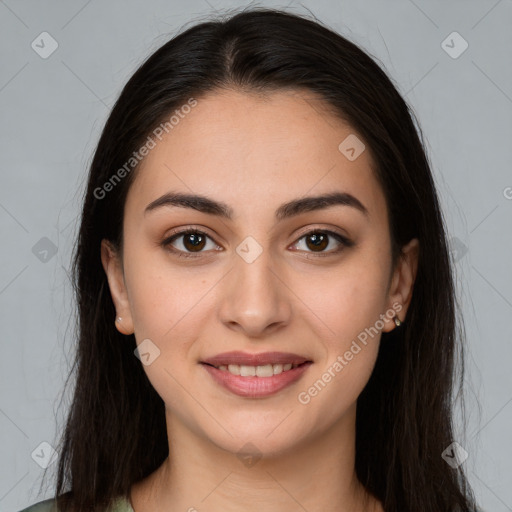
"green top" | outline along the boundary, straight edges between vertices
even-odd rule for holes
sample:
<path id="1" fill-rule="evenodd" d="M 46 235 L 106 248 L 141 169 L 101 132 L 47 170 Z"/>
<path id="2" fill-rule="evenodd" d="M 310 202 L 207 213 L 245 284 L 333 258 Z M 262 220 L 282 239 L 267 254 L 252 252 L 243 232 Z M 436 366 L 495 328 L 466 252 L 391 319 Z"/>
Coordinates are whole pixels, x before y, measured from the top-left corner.
<path id="1" fill-rule="evenodd" d="M 55 500 L 50 498 L 46 500 L 39 502 L 20 511 L 21 512 L 58 512 L 55 506 Z M 119 497 L 115 502 L 112 508 L 110 508 L 108 512 L 134 512 L 128 499 L 124 497 Z M 479 508 L 477 508 L 476 512 L 484 512 Z"/>
<path id="2" fill-rule="evenodd" d="M 56 506 L 55 499 L 52 498 L 41 501 L 22 510 L 19 512 L 58 512 Z M 130 503 L 126 497 L 119 497 L 115 502 L 113 506 L 107 512 L 134 512 L 133 508 L 132 508 Z"/>

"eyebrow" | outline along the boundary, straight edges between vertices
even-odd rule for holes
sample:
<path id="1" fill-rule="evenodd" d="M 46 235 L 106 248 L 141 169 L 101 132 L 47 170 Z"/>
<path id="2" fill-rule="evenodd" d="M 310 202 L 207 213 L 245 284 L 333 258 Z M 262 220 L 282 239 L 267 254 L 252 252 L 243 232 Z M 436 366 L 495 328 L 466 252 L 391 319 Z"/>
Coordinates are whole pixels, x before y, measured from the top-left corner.
<path id="1" fill-rule="evenodd" d="M 304 197 L 293 200 L 282 204 L 275 212 L 275 216 L 276 220 L 283 220 L 303 213 L 325 209 L 337 205 L 352 207 L 363 214 L 367 217 L 370 215 L 367 209 L 357 198 L 350 194 L 345 192 L 331 192 L 323 195 Z M 144 214 L 145 215 L 162 207 L 177 207 L 194 209 L 203 213 L 218 216 L 232 221 L 233 213 L 233 209 L 226 204 L 198 194 L 188 194 L 177 192 L 168 192 L 150 203 L 145 209 Z"/>

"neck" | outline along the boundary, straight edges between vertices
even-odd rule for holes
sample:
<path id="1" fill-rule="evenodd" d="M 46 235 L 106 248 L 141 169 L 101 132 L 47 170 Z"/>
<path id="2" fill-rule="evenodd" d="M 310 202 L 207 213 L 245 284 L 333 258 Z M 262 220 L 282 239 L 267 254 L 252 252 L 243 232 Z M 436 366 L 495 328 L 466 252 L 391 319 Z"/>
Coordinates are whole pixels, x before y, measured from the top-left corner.
<path id="1" fill-rule="evenodd" d="M 247 511 L 281 512 L 290 510 L 352 512 L 382 512 L 381 505 L 374 497 L 368 494 L 357 478 L 355 472 L 355 406 L 341 420 L 330 428 L 284 452 L 256 451 L 253 458 L 239 456 L 216 445 L 210 440 L 190 430 L 168 411 L 166 415 L 170 457 L 151 475 L 132 487 L 131 500 L 135 512 L 150 510 L 184 511 L 195 512 L 199 510 L 230 512 Z"/>

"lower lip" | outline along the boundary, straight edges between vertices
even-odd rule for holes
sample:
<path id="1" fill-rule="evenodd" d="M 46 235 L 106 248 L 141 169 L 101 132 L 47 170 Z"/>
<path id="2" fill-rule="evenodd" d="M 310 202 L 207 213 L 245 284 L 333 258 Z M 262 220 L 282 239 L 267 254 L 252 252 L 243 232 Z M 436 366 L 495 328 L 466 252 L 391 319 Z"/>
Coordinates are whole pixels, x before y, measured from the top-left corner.
<path id="1" fill-rule="evenodd" d="M 274 394 L 298 380 L 312 363 L 307 362 L 297 367 L 269 377 L 256 377 L 258 376 L 244 377 L 235 375 L 226 370 L 220 370 L 205 363 L 201 363 L 215 381 L 233 393 L 240 396 L 254 398 L 266 397 Z"/>

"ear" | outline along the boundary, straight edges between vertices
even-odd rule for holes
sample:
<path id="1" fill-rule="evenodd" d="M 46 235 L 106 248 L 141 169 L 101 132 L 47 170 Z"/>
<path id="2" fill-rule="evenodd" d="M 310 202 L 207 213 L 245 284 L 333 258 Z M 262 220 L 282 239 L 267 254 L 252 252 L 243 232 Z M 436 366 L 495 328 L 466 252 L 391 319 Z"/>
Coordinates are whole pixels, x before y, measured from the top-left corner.
<path id="1" fill-rule="evenodd" d="M 395 314 L 392 318 L 386 317 L 383 333 L 393 330 L 396 326 L 394 321 L 395 315 L 402 323 L 405 319 L 408 308 L 412 298 L 414 282 L 416 277 L 419 257 L 419 242 L 417 238 L 414 238 L 406 245 L 402 247 L 401 253 L 393 274 L 388 297 L 388 309 L 394 310 Z"/>
<path id="2" fill-rule="evenodd" d="M 127 292 L 124 279 L 124 273 L 120 256 L 117 251 L 108 240 L 103 239 L 101 243 L 101 258 L 103 267 L 107 277 L 111 295 L 116 311 L 115 325 L 119 332 L 128 335 L 134 333 L 133 322 Z"/>

